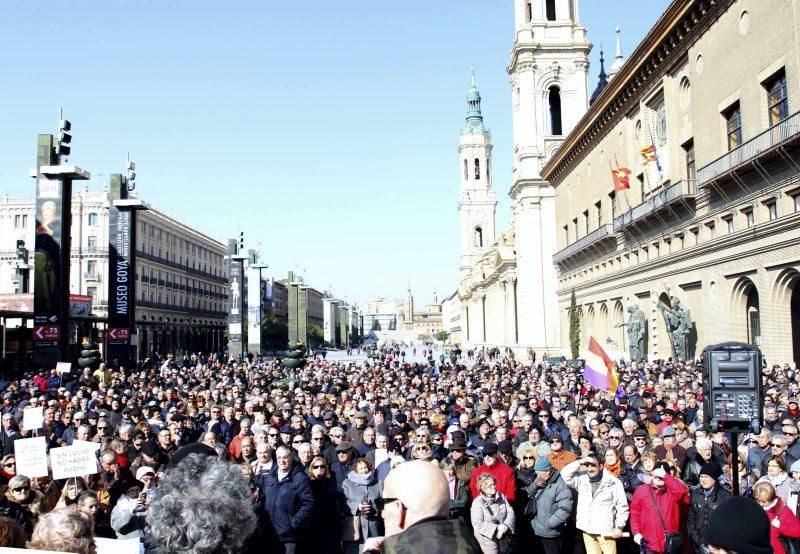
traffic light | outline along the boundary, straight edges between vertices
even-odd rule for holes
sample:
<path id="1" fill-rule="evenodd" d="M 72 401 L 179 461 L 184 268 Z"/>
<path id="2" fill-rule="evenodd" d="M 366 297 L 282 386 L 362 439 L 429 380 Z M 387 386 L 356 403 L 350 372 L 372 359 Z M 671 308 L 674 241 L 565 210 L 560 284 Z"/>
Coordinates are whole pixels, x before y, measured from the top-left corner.
<path id="1" fill-rule="evenodd" d="M 56 154 L 60 156 L 69 156 L 71 149 L 69 145 L 72 139 L 72 135 L 68 132 L 71 131 L 71 122 L 65 119 L 60 119 L 59 124 L 58 135 L 56 147 Z"/>
<path id="2" fill-rule="evenodd" d="M 244 251 L 244 233 L 242 230 L 240 233 L 239 240 L 239 244 L 238 253 L 243 253 Z"/>
<path id="3" fill-rule="evenodd" d="M 27 261 L 28 257 L 28 251 L 25 247 L 25 243 L 24 240 L 16 240 L 16 253 L 19 260 Z"/>

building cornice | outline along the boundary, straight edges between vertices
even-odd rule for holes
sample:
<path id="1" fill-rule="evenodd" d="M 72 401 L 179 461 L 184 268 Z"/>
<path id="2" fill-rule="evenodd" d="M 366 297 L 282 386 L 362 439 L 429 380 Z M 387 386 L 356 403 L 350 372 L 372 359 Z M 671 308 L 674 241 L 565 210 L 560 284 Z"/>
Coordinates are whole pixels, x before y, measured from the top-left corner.
<path id="1" fill-rule="evenodd" d="M 674 0 L 643 40 L 631 54 L 626 62 L 544 166 L 541 172 L 542 177 L 556 187 L 583 158 L 588 151 L 619 122 L 650 88 L 651 83 L 665 75 L 688 50 L 735 0 Z"/>

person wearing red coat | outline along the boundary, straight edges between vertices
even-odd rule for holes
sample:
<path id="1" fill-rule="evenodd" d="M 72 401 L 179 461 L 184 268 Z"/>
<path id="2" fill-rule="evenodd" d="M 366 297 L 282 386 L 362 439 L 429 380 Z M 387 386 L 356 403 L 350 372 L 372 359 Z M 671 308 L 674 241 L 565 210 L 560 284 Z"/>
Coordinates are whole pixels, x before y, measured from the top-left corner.
<path id="1" fill-rule="evenodd" d="M 631 531 L 634 535 L 634 540 L 638 545 L 645 541 L 647 552 L 658 553 L 665 553 L 665 532 L 676 533 L 682 532 L 682 517 L 690 503 L 690 499 L 687 486 L 680 480 L 666 473 L 663 468 L 659 467 L 652 472 L 652 481 L 648 484 L 642 484 L 635 490 L 631 500 L 630 509 L 630 517 Z M 662 527 L 661 517 L 665 520 Z M 658 511 L 662 514 L 660 518 Z"/>
<path id="2" fill-rule="evenodd" d="M 758 482 L 753 489 L 753 496 L 765 511 L 770 523 L 770 544 L 775 554 L 785 554 L 786 551 L 780 541 L 780 537 L 795 539 L 800 538 L 800 521 L 777 495 L 774 487 L 768 482 Z"/>
<path id="3" fill-rule="evenodd" d="M 495 477 L 497 491 L 503 494 L 510 503 L 514 502 L 516 494 L 516 484 L 514 470 L 509 466 L 501 461 L 497 457 L 497 445 L 489 442 L 484 446 L 483 453 L 483 463 L 476 468 L 472 473 L 469 486 L 471 499 L 475 499 L 480 493 L 477 484 L 479 476 L 485 473 L 490 474 Z"/>

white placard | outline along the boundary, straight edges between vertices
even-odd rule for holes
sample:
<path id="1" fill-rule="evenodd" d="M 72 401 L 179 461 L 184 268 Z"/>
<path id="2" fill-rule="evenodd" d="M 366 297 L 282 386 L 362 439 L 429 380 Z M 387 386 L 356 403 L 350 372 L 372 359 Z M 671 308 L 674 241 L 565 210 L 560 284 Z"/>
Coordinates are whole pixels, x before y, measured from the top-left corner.
<path id="1" fill-rule="evenodd" d="M 16 471 L 18 475 L 24 475 L 28 477 L 44 477 L 48 476 L 48 464 L 45 437 L 33 437 L 35 438 L 18 439 L 14 441 L 14 445 L 16 461 Z"/>
<path id="2" fill-rule="evenodd" d="M 138 554 L 144 549 L 140 546 L 140 542 L 139 538 L 118 540 L 105 538 L 95 537 L 96 550 L 97 554 Z"/>
<path id="3" fill-rule="evenodd" d="M 43 407 L 37 407 L 35 408 L 25 408 L 23 411 L 23 419 L 22 426 L 25 431 L 40 429 L 43 425 Z"/>
<path id="4" fill-rule="evenodd" d="M 74 439 L 71 445 L 76 445 L 84 447 L 92 450 L 96 452 L 100 450 L 100 443 L 93 442 L 89 441 L 85 441 Z"/>
<path id="5" fill-rule="evenodd" d="M 51 449 L 50 453 L 51 465 L 54 480 L 63 479 L 71 477 L 78 477 L 98 473 L 97 460 L 94 450 L 81 445 L 74 445 L 65 447 Z"/>
<path id="6" fill-rule="evenodd" d="M 56 370 L 58 374 L 66 374 L 71 372 L 71 364 L 68 362 L 58 362 L 56 366 Z"/>
<path id="7" fill-rule="evenodd" d="M 387 449 L 375 449 L 374 454 L 374 467 L 376 468 L 384 461 L 388 458 L 388 453 Z"/>

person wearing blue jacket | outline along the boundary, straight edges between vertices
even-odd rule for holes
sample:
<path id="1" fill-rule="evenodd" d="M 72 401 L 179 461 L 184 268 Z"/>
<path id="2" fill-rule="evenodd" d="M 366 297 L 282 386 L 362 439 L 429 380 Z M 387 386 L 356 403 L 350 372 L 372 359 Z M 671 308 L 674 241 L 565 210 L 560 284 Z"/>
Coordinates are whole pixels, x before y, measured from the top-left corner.
<path id="1" fill-rule="evenodd" d="M 276 449 L 276 463 L 271 470 L 260 478 L 260 487 L 264 510 L 267 514 L 272 530 L 264 535 L 273 535 L 275 552 L 290 554 L 296 553 L 301 537 L 301 530 L 308 522 L 312 513 L 314 498 L 309 479 L 301 464 L 295 462 L 290 449 L 284 445 Z"/>

